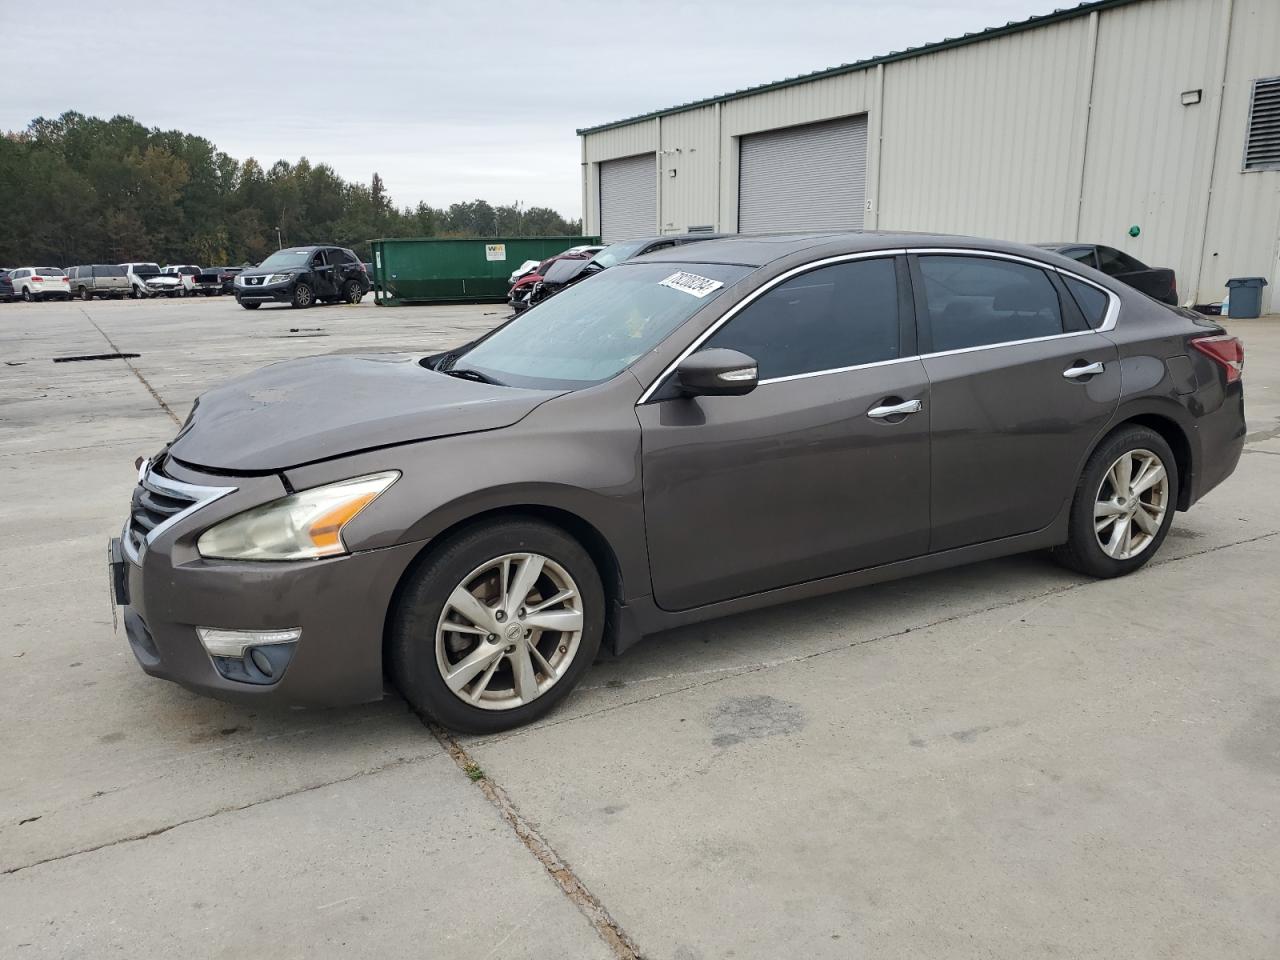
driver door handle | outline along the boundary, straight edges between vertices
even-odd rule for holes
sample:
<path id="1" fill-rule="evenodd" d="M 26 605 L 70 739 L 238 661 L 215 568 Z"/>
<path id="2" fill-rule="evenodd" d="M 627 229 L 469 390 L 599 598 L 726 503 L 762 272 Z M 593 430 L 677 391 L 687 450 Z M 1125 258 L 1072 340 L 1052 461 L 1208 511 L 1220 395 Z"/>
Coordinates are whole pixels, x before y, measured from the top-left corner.
<path id="1" fill-rule="evenodd" d="M 1091 376 L 1104 372 L 1104 364 L 1101 362 L 1096 362 L 1085 365 L 1070 367 L 1063 371 L 1063 377 L 1069 379 L 1074 379 Z"/>
<path id="2" fill-rule="evenodd" d="M 867 412 L 867 417 L 875 419 L 881 419 L 897 415 L 915 414 L 922 410 L 922 401 L 918 399 L 891 405 L 878 406 L 874 407 Z"/>

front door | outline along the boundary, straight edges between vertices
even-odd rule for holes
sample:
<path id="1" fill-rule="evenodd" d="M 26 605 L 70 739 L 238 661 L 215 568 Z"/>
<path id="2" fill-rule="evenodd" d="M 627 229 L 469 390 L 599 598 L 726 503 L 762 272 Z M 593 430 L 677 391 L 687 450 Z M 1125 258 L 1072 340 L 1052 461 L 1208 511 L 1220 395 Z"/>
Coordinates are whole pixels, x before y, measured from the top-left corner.
<path id="1" fill-rule="evenodd" d="M 792 276 L 751 302 L 701 345 L 737 349 L 757 360 L 761 382 L 752 393 L 737 397 L 685 397 L 663 390 L 637 409 L 643 432 L 643 477 L 646 526 L 655 599 L 663 609 L 681 610 L 923 554 L 927 549 L 929 526 L 929 392 L 923 365 L 915 355 L 911 316 L 899 306 L 907 287 L 905 261 L 882 257 L 850 259 Z"/>
<path id="2" fill-rule="evenodd" d="M 1074 494 L 1081 462 L 1119 403 L 1120 375 L 1117 347 L 1108 338 L 1087 328 L 1073 301 L 1046 270 L 1026 262 L 975 256 L 927 255 L 918 257 L 915 269 L 924 365 L 930 384 L 932 407 L 931 477 L 932 552 L 1039 530 L 1052 522 Z"/>

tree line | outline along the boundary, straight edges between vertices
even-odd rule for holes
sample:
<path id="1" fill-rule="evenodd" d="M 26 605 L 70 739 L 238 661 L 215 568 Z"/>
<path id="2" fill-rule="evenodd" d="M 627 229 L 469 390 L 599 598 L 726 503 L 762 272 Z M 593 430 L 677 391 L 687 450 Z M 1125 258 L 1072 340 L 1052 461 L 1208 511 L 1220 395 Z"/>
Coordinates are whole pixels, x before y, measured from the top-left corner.
<path id="1" fill-rule="evenodd" d="M 0 133 L 0 265 L 68 266 L 79 263 L 145 261 L 210 265 L 257 263 L 277 247 L 277 227 L 284 245 L 331 241 L 352 248 L 368 260 L 370 238 L 414 236 L 526 236 L 579 234 L 582 222 L 567 220 L 551 208 L 494 205 L 482 199 L 437 209 L 424 203 L 397 209 L 377 172 L 369 184 L 346 181 L 325 163 L 277 161 L 265 170 L 254 158 L 238 161 L 204 138 L 174 130 L 148 129 L 126 115 L 105 120 L 69 111 L 56 119 L 36 118 L 25 130 Z"/>

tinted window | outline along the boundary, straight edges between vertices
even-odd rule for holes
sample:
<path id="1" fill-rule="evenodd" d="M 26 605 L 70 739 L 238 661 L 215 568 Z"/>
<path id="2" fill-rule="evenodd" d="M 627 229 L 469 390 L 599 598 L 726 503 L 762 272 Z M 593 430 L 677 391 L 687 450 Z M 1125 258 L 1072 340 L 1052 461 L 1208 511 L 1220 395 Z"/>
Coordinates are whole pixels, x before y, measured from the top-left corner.
<path id="1" fill-rule="evenodd" d="M 141 277 L 155 276 L 160 275 L 161 272 L 158 266 L 154 264 L 135 264 L 132 271 L 136 276 Z"/>
<path id="2" fill-rule="evenodd" d="M 36 274 L 43 277 L 62 277 L 66 275 L 61 269 L 55 268 L 42 268 L 37 269 Z"/>
<path id="3" fill-rule="evenodd" d="M 342 259 L 345 264 L 355 264 L 360 262 L 351 250 L 341 249 Z"/>
<path id="4" fill-rule="evenodd" d="M 829 370 L 896 358 L 899 353 L 899 330 L 896 274 L 893 260 L 885 258 L 833 264 L 793 277 L 755 300 L 704 343 L 704 348 L 732 348 L 752 357 L 758 363 L 760 379 L 766 379 Z"/>
<path id="5" fill-rule="evenodd" d="M 1063 256 L 1085 265 L 1096 268 L 1096 264 L 1092 247 L 1074 247 L 1063 249 L 1061 252 Z"/>
<path id="6" fill-rule="evenodd" d="M 1099 262 L 1099 268 L 1105 273 L 1111 275 L 1146 269 L 1145 265 L 1120 251 L 1107 247 L 1097 247 Z"/>
<path id="7" fill-rule="evenodd" d="M 123 277 L 126 275 L 124 269 L 115 265 L 95 265 L 92 269 L 94 277 Z"/>
<path id="8" fill-rule="evenodd" d="M 932 351 L 941 351 L 1049 336 L 1064 331 L 1060 302 L 1053 284 L 1041 269 L 1015 262 L 965 256 L 921 256 L 918 263 L 923 280 L 932 335 Z"/>
<path id="9" fill-rule="evenodd" d="M 546 388 L 583 386 L 610 379 L 652 349 L 701 308 L 713 302 L 729 286 L 750 272 L 747 267 L 707 264 L 634 264 L 606 270 L 529 309 L 458 359 L 455 369 L 475 368 L 506 384 Z M 693 274 L 692 283 L 702 279 L 716 282 L 715 288 L 698 296 L 686 290 L 689 281 L 679 274 Z M 662 281 L 677 281 L 674 287 Z"/>
<path id="10" fill-rule="evenodd" d="M 1105 318 L 1106 312 L 1109 305 L 1109 297 L 1100 289 L 1091 285 L 1064 275 L 1063 280 L 1089 326 L 1096 328 L 1100 326 Z"/>

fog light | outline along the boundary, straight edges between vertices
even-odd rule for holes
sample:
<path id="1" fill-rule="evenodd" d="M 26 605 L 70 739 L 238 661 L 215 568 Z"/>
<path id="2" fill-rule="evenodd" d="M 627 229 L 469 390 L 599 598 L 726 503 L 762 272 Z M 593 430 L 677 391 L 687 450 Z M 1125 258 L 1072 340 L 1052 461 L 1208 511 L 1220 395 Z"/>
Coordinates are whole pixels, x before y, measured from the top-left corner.
<path id="1" fill-rule="evenodd" d="M 211 656 L 241 658 L 249 647 L 297 642 L 300 637 L 301 628 L 294 628 L 267 630 L 251 630 L 245 631 L 197 627 L 197 633 L 205 649 Z"/>

